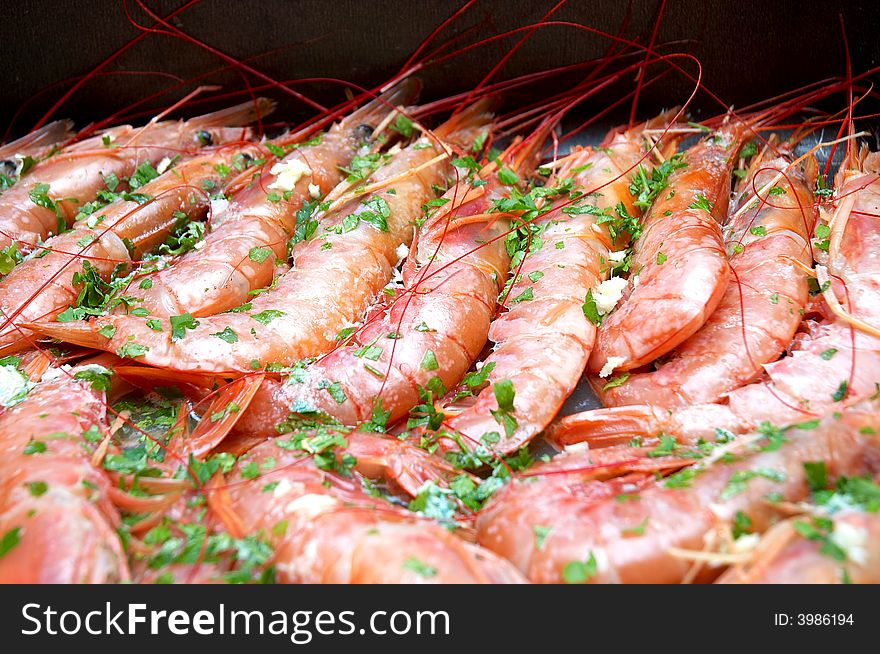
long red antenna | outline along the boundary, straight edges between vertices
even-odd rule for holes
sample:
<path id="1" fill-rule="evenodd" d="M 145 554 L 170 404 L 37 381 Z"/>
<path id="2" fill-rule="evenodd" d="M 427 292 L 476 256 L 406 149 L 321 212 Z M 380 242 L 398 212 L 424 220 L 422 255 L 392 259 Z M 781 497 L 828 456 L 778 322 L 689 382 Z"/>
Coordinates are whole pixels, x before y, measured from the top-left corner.
<path id="1" fill-rule="evenodd" d="M 136 4 L 152 19 L 166 28 L 166 34 L 197 45 L 236 68 L 252 75 L 265 82 L 273 84 L 277 89 L 290 95 L 317 110 L 322 112 L 326 110 L 324 106 L 314 101 L 302 94 L 284 85 L 267 75 L 243 62 L 239 61 L 207 43 L 192 36 L 172 25 L 169 20 L 160 16 L 144 4 L 143 0 L 135 0 Z M 127 3 L 123 2 L 123 6 L 127 15 L 135 27 L 150 32 L 164 33 L 163 31 L 142 26 L 133 20 L 128 12 Z"/>
<path id="2" fill-rule="evenodd" d="M 91 79 L 99 72 L 140 41 L 147 36 L 147 32 L 143 32 L 119 48 L 91 71 L 85 75 L 63 94 L 37 122 L 32 129 L 37 129 L 44 125 L 67 100 L 88 81 Z M 170 13 L 161 20 L 165 21 L 175 17 L 184 11 L 197 4 L 201 0 L 191 0 Z"/>
<path id="3" fill-rule="evenodd" d="M 648 66 L 651 54 L 653 52 L 655 43 L 666 5 L 666 0 L 661 0 L 661 4 L 658 12 L 645 56 L 644 64 L 639 70 L 635 92 L 630 112 L 628 125 L 631 129 L 635 121 L 635 115 L 646 68 Z"/>

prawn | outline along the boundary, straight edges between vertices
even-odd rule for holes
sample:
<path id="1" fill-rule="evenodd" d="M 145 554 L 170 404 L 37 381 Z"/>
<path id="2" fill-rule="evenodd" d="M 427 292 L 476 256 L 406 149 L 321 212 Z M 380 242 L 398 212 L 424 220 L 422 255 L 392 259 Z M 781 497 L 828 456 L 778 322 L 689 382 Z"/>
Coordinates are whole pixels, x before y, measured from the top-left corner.
<path id="1" fill-rule="evenodd" d="M 276 427 L 291 413 L 319 412 L 331 416 L 343 424 L 355 425 L 369 420 L 378 407 L 388 425 L 403 416 L 427 393 L 438 399 L 462 377 L 484 347 L 489 326 L 509 263 L 504 237 L 509 229 L 501 214 L 489 213 L 496 201 L 509 193 L 498 174 L 484 169 L 485 185 L 472 187 L 470 180 L 459 182 L 442 196 L 447 202 L 426 220 L 404 265 L 401 290 L 386 309 L 378 307 L 349 341 L 284 382 L 266 381 L 237 427 L 238 431 L 269 436 L 277 432 Z M 517 154 L 512 170 L 524 170 L 534 151 L 534 146 Z"/>
<path id="2" fill-rule="evenodd" d="M 110 500 L 111 484 L 105 473 L 89 461 L 96 443 L 102 440 L 106 431 L 106 404 L 103 392 L 96 390 L 90 380 L 92 375 L 101 373 L 92 365 L 73 367 L 71 370 L 50 369 L 20 402 L 6 409 L 0 417 L 0 536 L 9 547 L 0 559 L 0 583 L 105 583 L 125 581 L 130 577 L 126 557 L 115 529 L 120 523 L 119 514 Z"/>
<path id="3" fill-rule="evenodd" d="M 873 401 L 850 407 L 835 415 L 782 429 L 769 426 L 756 433 L 719 445 L 705 456 L 705 460 L 656 482 L 652 477 L 620 477 L 601 482 L 577 472 L 541 476 L 540 465 L 529 472 L 529 478 L 514 482 L 497 494 L 476 518 L 477 542 L 513 562 L 533 582 L 583 581 L 637 583 L 676 583 L 690 578 L 711 579 L 719 570 L 701 568 L 692 573 L 692 560 L 712 543 L 720 544 L 719 531 L 729 536 L 733 522 L 747 523 L 754 533 L 764 532 L 782 511 L 776 504 L 805 500 L 809 491 L 805 463 L 821 462 L 829 476 L 854 476 L 872 472 L 880 462 L 880 403 Z"/>
<path id="4" fill-rule="evenodd" d="M 214 457 L 217 461 L 232 451 L 239 458 L 232 471 L 215 473 L 205 484 L 177 496 L 173 504 L 142 518 L 132 529 L 134 579 L 139 583 L 184 580 L 188 583 L 272 578 L 283 583 L 305 583 L 390 581 L 424 583 L 473 582 L 523 582 L 522 577 L 508 563 L 400 507 L 399 493 L 413 497 L 429 482 L 446 483 L 458 473 L 448 464 L 405 442 L 383 435 L 323 426 L 259 443 L 254 449 L 246 442 L 224 442 Z M 380 559 L 373 555 L 375 548 L 389 548 Z M 248 552 L 258 555 L 247 560 L 235 555 Z"/>
<path id="5" fill-rule="evenodd" d="M 731 122 L 686 151 L 668 181 L 668 190 L 655 199 L 642 221 L 641 233 L 634 246 L 631 265 L 630 287 L 622 303 L 602 321 L 588 365 L 589 372 L 606 376 L 615 370 L 626 371 L 647 364 L 673 349 L 695 333 L 706 321 L 720 301 L 726 289 L 730 273 L 719 223 L 726 214 L 732 170 L 747 126 L 741 122 Z"/>
<path id="6" fill-rule="evenodd" d="M 800 339 L 790 356 L 766 366 L 768 378 L 766 383 L 745 386 L 730 396 L 730 405 L 738 416 L 746 415 L 746 407 L 751 407 L 750 420 L 768 420 L 775 415 L 796 419 L 818 414 L 841 401 L 867 397 L 875 393 L 880 382 L 880 259 L 877 255 L 880 239 L 878 220 L 880 213 L 880 155 L 863 149 L 859 155 L 851 152 L 838 175 L 836 186 L 836 205 L 828 226 L 828 254 L 820 254 L 820 261 L 816 268 L 818 282 L 827 306 L 833 310 L 833 319 L 816 326 L 807 337 Z M 813 239 L 820 253 L 826 245 L 822 236 Z"/>
<path id="7" fill-rule="evenodd" d="M 829 250 L 826 260 L 831 280 L 826 280 L 825 296 L 835 303 L 837 292 L 848 298 L 848 308 L 826 322 L 812 326 L 809 332 L 795 340 L 788 357 L 765 365 L 766 378 L 730 391 L 721 402 L 698 404 L 671 410 L 649 405 L 630 405 L 589 411 L 564 417 L 551 426 L 549 438 L 557 444 L 566 445 L 582 442 L 609 442 L 633 436 L 652 436 L 662 432 L 689 444 L 720 429 L 740 434 L 763 423 L 788 423 L 820 416 L 846 400 L 864 399 L 875 393 L 880 379 L 880 333 L 875 329 L 880 322 L 880 260 L 875 256 L 880 243 L 876 216 L 880 214 L 880 175 L 875 167 L 880 159 L 863 151 L 857 158 L 852 154 L 839 174 L 836 206 L 828 228 L 827 246 L 821 238 L 813 240 Z"/>
<path id="8" fill-rule="evenodd" d="M 205 189 L 222 189 L 223 179 L 220 171 L 236 158 L 254 155 L 260 151 L 257 145 L 223 146 L 179 164 L 138 188 L 136 197 L 126 193 L 103 208 L 77 221 L 71 230 L 50 238 L 40 246 L 45 255 L 30 258 L 18 265 L 0 283 L 0 308 L 5 318 L 0 334 L 0 353 L 7 354 L 28 347 L 32 339 L 31 334 L 23 325 L 53 319 L 69 307 L 74 308 L 89 302 L 85 286 L 94 275 L 107 283 L 115 272 L 120 277 L 133 262 L 165 241 L 173 227 L 205 214 L 210 204 L 210 197 Z M 124 303 L 128 309 L 137 308 L 137 303 L 131 300 Z"/>
<path id="9" fill-rule="evenodd" d="M 817 171 L 815 160 L 810 156 L 805 165 L 791 167 L 791 155 L 770 156 L 767 146 L 761 156 L 754 157 L 742 187 L 763 191 L 761 198 L 743 191 L 740 205 L 733 213 L 733 220 L 725 228 L 732 278 L 718 306 L 698 332 L 683 343 L 651 372 L 623 375 L 606 389 L 601 381 L 595 385 L 605 406 L 648 403 L 661 407 L 672 407 L 718 400 L 723 394 L 759 377 L 764 365 L 777 359 L 795 335 L 808 300 L 807 275 L 802 271 L 813 262 L 809 242 L 814 222 L 812 185 Z"/>
<path id="10" fill-rule="evenodd" d="M 72 122 L 67 120 L 60 120 L 48 124 L 12 142 L 0 146 L 0 193 L 17 182 L 22 175 L 26 174 L 36 162 L 51 155 L 57 147 L 71 137 Z"/>
<path id="11" fill-rule="evenodd" d="M 262 99 L 184 121 L 168 121 L 150 122 L 145 127 L 118 126 L 64 148 L 53 156 L 34 165 L 27 175 L 27 183 L 16 184 L 0 197 L 0 250 L 15 244 L 20 252 L 30 252 L 36 244 L 50 236 L 64 231 L 86 202 L 93 200 L 109 179 L 130 178 L 142 164 L 158 165 L 163 158 L 174 158 L 208 145 L 237 141 L 248 134 L 241 127 L 264 115 L 275 105 Z"/>
<path id="12" fill-rule="evenodd" d="M 184 371 L 218 373 L 245 373 L 273 366 L 290 366 L 301 359 L 321 354 L 336 343 L 338 333 L 359 318 L 391 278 L 399 247 L 412 243 L 412 222 L 419 217 L 421 206 L 432 198 L 432 185 L 442 182 L 449 169 L 447 146 L 433 139 L 423 138 L 392 155 L 389 162 L 374 173 L 364 191 L 347 200 L 344 196 L 320 218 L 308 218 L 317 222 L 313 237 L 296 244 L 292 251 L 293 267 L 251 301 L 229 312 L 196 320 L 191 316 L 176 316 L 148 325 L 144 317 L 113 315 L 100 317 L 86 323 L 42 324 L 41 332 L 63 340 L 103 350 L 127 353 L 150 365 Z M 459 114 L 435 132 L 437 138 L 466 143 L 473 141 L 489 121 L 482 102 Z M 187 322 L 182 334 L 172 323 Z M 100 334 L 102 330 L 115 332 L 109 340 Z"/>
<path id="13" fill-rule="evenodd" d="M 319 469 L 289 447 L 287 439 L 277 438 L 259 445 L 242 458 L 219 492 L 209 494 L 209 505 L 216 509 L 222 502 L 227 525 L 239 535 L 261 531 L 268 534 L 274 550 L 272 561 L 279 581 L 286 583 L 524 583 L 523 577 L 507 561 L 476 545 L 467 542 L 438 525 L 420 518 L 382 499 L 365 493 L 357 479 Z M 243 466 L 251 466 L 261 471 L 257 479 L 241 477 Z"/>
<path id="14" fill-rule="evenodd" d="M 755 550 L 750 553 L 748 561 L 731 567 L 715 583 L 779 584 L 784 583 L 818 583 L 822 584 L 843 583 L 873 584 L 880 583 L 880 516 L 876 511 L 872 513 L 850 509 L 828 516 L 791 518 L 772 527 L 761 539 Z"/>
<path id="15" fill-rule="evenodd" d="M 418 91 L 418 84 L 405 80 L 332 127 L 328 132 L 301 143 L 290 137 L 275 140 L 274 147 L 288 152 L 281 161 L 265 165 L 257 180 L 235 195 L 226 210 L 212 216 L 211 229 L 199 250 L 187 253 L 169 267 L 154 273 L 138 274 L 132 282 L 132 295 L 142 296 L 139 306 L 148 310 L 153 317 L 189 314 L 195 317 L 214 315 L 241 305 L 248 299 L 250 292 L 268 285 L 273 278 L 273 268 L 276 260 L 287 260 L 288 242 L 295 234 L 298 213 L 309 212 L 343 177 L 342 170 L 347 168 L 352 160 L 364 161 L 370 158 L 358 154 L 382 119 L 397 105 L 409 103 Z M 308 220 L 302 220 L 300 230 L 306 233 Z"/>
<path id="16" fill-rule="evenodd" d="M 516 276 L 507 292 L 508 310 L 492 322 L 489 337 L 497 345 L 472 379 L 489 385 L 482 388 L 473 382 L 457 391 L 455 401 L 445 403 L 443 429 L 463 437 L 466 442 L 481 443 L 484 435 L 499 431 L 497 382 L 511 385 L 515 396 L 512 427 L 492 449 L 504 455 L 517 450 L 547 426 L 582 374 L 595 339 L 596 327 L 585 315 L 582 307 L 587 293 L 608 276 L 615 264 L 612 258 L 626 247 L 627 231 L 610 231 L 607 217 L 620 205 L 627 214 L 637 214 L 625 175 L 645 158 L 643 130 L 666 125 L 676 111 L 670 111 L 636 128 L 611 130 L 601 147 L 577 150 L 557 163 L 556 179 L 533 193 L 548 200 L 547 208 L 528 223 L 523 266 L 515 266 Z M 567 189 L 569 182 L 572 190 L 553 199 L 555 184 Z"/>

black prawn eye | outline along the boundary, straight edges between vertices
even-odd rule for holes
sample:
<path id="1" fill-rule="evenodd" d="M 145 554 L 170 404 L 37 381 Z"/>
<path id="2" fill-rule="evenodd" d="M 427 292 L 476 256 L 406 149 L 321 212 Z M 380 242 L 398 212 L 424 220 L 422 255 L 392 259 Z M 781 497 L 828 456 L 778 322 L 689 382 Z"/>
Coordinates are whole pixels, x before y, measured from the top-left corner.
<path id="1" fill-rule="evenodd" d="M 355 128 L 354 132 L 357 139 L 363 142 L 368 141 L 372 135 L 374 130 L 370 125 L 364 124 L 360 124 Z"/>
<path id="2" fill-rule="evenodd" d="M 206 130 L 202 130 L 197 133 L 196 137 L 200 144 L 204 146 L 208 146 L 213 145 L 213 138 L 210 132 Z"/>

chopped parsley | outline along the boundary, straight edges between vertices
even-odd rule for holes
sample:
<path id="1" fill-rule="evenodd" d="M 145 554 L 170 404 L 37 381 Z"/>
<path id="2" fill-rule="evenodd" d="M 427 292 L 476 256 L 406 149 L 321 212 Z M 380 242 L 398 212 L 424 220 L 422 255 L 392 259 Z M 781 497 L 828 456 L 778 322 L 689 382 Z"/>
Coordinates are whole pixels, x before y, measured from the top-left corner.
<path id="1" fill-rule="evenodd" d="M 228 326 L 221 331 L 222 332 L 212 333 L 211 335 L 231 344 L 238 342 L 238 337 L 235 331 L 234 331 Z"/>
<path id="2" fill-rule="evenodd" d="M 174 342 L 185 338 L 187 329 L 192 330 L 197 328 L 200 323 L 189 313 L 175 316 L 170 316 L 169 320 L 171 327 L 171 341 Z"/>
<path id="3" fill-rule="evenodd" d="M 270 248 L 262 247 L 254 247 L 249 250 L 248 255 L 249 259 L 259 264 L 261 264 L 272 254 L 272 250 Z"/>
<path id="4" fill-rule="evenodd" d="M 268 324 L 277 318 L 287 315 L 284 311 L 269 309 L 255 314 L 251 314 L 251 318 L 264 325 Z"/>
<path id="5" fill-rule="evenodd" d="M 648 175 L 644 165 L 640 164 L 632 178 L 629 188 L 630 194 L 635 198 L 633 204 L 640 209 L 647 210 L 662 191 L 666 189 L 670 175 L 676 170 L 687 167 L 682 154 L 677 154 L 652 169 L 650 176 Z"/>
<path id="6" fill-rule="evenodd" d="M 17 526 L 5 532 L 0 540 L 0 559 L 4 556 L 16 546 L 20 543 L 21 537 L 21 528 Z"/>
<path id="7" fill-rule="evenodd" d="M 413 572 L 422 577 L 428 578 L 433 577 L 437 574 L 437 569 L 412 556 L 407 558 L 403 565 L 403 569 L 409 571 Z"/>
<path id="8" fill-rule="evenodd" d="M 713 206 L 703 194 L 698 193 L 694 196 L 694 200 L 689 206 L 689 208 L 702 210 L 706 212 L 712 214 Z"/>
<path id="9" fill-rule="evenodd" d="M 598 567 L 596 559 L 592 551 L 586 561 L 570 561 L 563 567 L 563 579 L 566 584 L 581 584 L 585 583 L 596 576 L 598 572 Z"/>

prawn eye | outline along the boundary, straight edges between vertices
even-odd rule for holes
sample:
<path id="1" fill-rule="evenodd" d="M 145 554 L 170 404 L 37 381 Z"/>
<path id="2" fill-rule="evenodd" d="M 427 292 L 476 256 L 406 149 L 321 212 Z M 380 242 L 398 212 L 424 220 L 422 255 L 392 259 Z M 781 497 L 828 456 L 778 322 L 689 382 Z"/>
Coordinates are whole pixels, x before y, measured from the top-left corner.
<path id="1" fill-rule="evenodd" d="M 369 140 L 374 130 L 370 125 L 364 124 L 360 124 L 355 128 L 354 132 L 357 139 L 362 142 L 365 142 Z"/>
<path id="2" fill-rule="evenodd" d="M 15 161 L 8 159 L 4 160 L 0 160 L 0 174 L 11 176 L 16 173 L 17 167 Z"/>
<path id="3" fill-rule="evenodd" d="M 206 130 L 202 130 L 197 133 L 196 137 L 200 144 L 204 146 L 208 146 L 213 145 L 213 138 L 210 132 Z"/>

